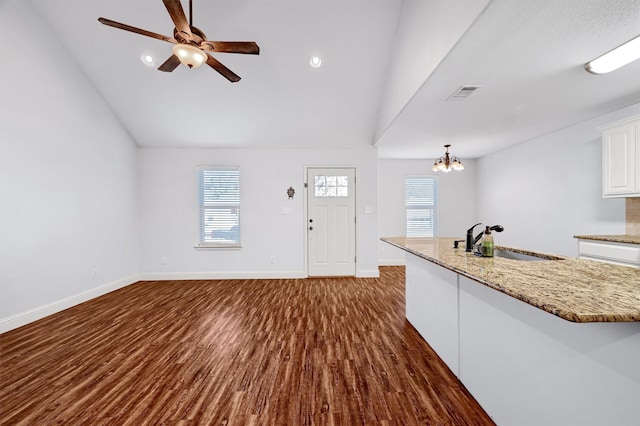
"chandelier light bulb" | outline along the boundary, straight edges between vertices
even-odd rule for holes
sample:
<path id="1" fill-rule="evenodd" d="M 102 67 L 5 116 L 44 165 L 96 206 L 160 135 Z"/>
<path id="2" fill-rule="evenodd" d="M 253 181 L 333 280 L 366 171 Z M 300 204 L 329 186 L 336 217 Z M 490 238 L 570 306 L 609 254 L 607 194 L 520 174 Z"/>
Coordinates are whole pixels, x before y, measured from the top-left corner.
<path id="1" fill-rule="evenodd" d="M 464 166 L 463 165 L 457 157 L 453 157 L 454 159 L 451 166 L 453 170 L 459 171 L 464 170 Z"/>

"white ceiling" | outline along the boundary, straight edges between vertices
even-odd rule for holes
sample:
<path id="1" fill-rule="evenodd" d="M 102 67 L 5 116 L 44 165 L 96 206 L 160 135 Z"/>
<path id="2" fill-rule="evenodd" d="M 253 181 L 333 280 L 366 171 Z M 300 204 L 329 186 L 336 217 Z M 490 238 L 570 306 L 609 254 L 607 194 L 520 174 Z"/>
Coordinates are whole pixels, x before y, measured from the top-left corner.
<path id="1" fill-rule="evenodd" d="M 640 0 L 493 0 L 424 83 L 420 90 L 378 142 L 380 156 L 404 158 L 432 156 L 434 144 L 444 153 L 443 144 L 450 143 L 454 154 L 465 157 L 476 157 L 601 115 L 640 102 L 640 60 L 606 75 L 591 75 L 583 69 L 585 63 L 640 34 Z M 483 86 L 463 102 L 445 102 L 447 98 L 463 84 L 476 84 Z"/>
<path id="2" fill-rule="evenodd" d="M 376 146 L 382 158 L 429 158 L 442 155 L 444 143 L 451 143 L 453 153 L 464 158 L 478 157 L 513 144 L 640 102 L 640 60 L 604 77 L 586 73 L 583 63 L 640 34 L 640 0 L 494 0 L 462 29 L 455 7 L 442 8 L 443 0 L 430 0 L 434 7 L 429 19 L 438 18 L 438 28 L 452 28 L 449 38 L 457 41 L 420 80 L 417 92 L 403 108 L 392 112 L 391 124 L 380 129 L 379 111 L 393 99 L 392 88 L 416 71 L 405 68 L 407 61 L 397 62 L 398 53 L 419 55 L 438 39 L 423 36 L 429 31 L 415 31 L 415 41 L 409 44 L 400 26 L 406 21 L 402 0 L 194 0 L 194 23 L 212 40 L 256 41 L 262 50 L 259 56 L 222 54 L 215 56 L 243 79 L 232 84 L 207 66 L 191 70 L 181 66 L 169 74 L 144 66 L 138 56 L 143 52 L 153 53 L 159 66 L 171 53 L 171 44 L 99 24 L 96 18 L 103 17 L 172 37 L 173 24 L 161 0 L 30 0 L 36 9 L 141 147 L 233 147 L 358 148 Z M 483 87 L 463 102 L 445 102 L 447 97 L 462 84 L 478 84 Z M 314 53 L 322 57 L 323 67 L 311 69 L 308 60 Z"/>

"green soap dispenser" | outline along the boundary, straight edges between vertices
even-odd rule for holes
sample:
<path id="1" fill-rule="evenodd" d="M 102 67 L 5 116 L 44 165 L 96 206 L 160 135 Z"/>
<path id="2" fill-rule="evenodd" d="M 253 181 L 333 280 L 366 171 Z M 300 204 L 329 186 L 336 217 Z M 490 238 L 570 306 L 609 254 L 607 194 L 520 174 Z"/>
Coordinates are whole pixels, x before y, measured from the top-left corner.
<path id="1" fill-rule="evenodd" d="M 494 257 L 494 240 L 489 226 L 486 226 L 480 245 L 480 252 L 483 257 Z"/>

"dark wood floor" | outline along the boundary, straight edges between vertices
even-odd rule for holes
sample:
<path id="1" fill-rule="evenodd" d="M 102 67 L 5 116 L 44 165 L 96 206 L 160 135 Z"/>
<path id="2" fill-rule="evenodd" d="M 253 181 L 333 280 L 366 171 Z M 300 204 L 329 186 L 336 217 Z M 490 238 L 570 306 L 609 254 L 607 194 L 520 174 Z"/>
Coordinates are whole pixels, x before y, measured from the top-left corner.
<path id="1" fill-rule="evenodd" d="M 45 425 L 52 424 L 131 425 L 152 424 L 183 425 L 352 425 L 369 424 L 392 425 L 492 425 L 492 421 L 404 318 L 404 268 L 383 267 L 380 279 L 330 278 L 307 279 L 140 282 L 0 336 L 0 421 L 2 425 Z"/>

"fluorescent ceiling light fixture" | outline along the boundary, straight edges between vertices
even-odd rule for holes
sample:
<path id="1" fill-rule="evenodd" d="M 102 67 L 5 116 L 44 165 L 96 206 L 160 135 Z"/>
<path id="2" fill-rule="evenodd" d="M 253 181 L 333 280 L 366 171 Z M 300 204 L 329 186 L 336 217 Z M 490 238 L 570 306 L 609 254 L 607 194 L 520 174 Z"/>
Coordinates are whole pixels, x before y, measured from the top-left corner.
<path id="1" fill-rule="evenodd" d="M 321 58 L 318 56 L 312 56 L 310 59 L 310 64 L 313 68 L 317 68 L 321 66 L 322 62 Z"/>
<path id="2" fill-rule="evenodd" d="M 606 74 L 632 62 L 640 58 L 640 36 L 638 36 L 633 39 L 595 59 L 585 64 L 586 71 L 595 74 Z"/>
<path id="3" fill-rule="evenodd" d="M 187 44 L 179 43 L 174 45 L 172 49 L 174 53 L 179 59 L 181 63 L 191 68 L 198 67 L 204 63 L 207 59 L 207 54 L 197 47 Z"/>

